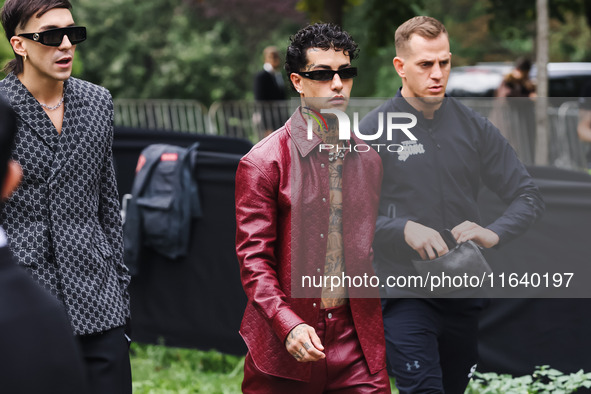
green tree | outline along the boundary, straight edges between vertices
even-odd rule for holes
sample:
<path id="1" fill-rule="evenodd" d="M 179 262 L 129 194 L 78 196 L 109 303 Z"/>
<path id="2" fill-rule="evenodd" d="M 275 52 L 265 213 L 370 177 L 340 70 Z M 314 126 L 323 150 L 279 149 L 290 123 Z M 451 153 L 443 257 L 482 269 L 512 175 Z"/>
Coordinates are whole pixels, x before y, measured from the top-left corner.
<path id="1" fill-rule="evenodd" d="M 142 98 L 185 98 L 198 99 L 207 105 L 216 100 L 252 99 L 252 78 L 262 64 L 262 49 L 267 45 L 276 45 L 284 53 L 290 35 L 308 22 L 317 20 L 332 21 L 342 17 L 342 24 L 361 46 L 360 58 L 355 62 L 360 71 L 353 93 L 357 96 L 390 97 L 401 84 L 392 66 L 394 54 L 394 31 L 402 22 L 415 15 L 431 15 L 441 20 L 449 30 L 454 66 L 472 64 L 481 61 L 511 61 L 521 55 L 534 56 L 534 1 L 518 2 L 511 0 L 417 0 L 410 2 L 403 0 L 320 0 L 285 0 L 274 2 L 265 0 L 76 0 L 73 11 L 76 22 L 88 27 L 89 39 L 77 47 L 74 75 L 107 87 L 115 97 Z M 550 61 L 591 61 L 590 32 L 587 16 L 591 11 L 585 0 L 550 0 Z M 8 42 L 0 38 L 0 60 L 3 65 L 14 56 Z"/>
<path id="2" fill-rule="evenodd" d="M 74 9 L 76 20 L 89 26 L 89 38 L 78 50 L 84 66 L 82 74 L 84 78 L 109 88 L 115 97 L 197 99 L 207 105 L 216 100 L 242 99 L 251 95 L 252 81 L 255 70 L 261 67 L 262 46 L 275 43 L 284 48 L 287 35 L 279 38 L 282 26 L 289 23 L 272 12 L 267 16 L 271 30 L 265 29 L 265 18 L 255 20 L 248 16 L 243 4 L 225 0 L 214 3 L 209 1 L 165 0 L 106 0 L 99 2 L 92 0 L 79 0 Z"/>
<path id="3" fill-rule="evenodd" d="M 591 3 L 586 0 L 549 0 L 550 30 L 550 61 L 591 61 L 591 49 L 588 44 L 590 38 L 591 18 Z M 531 55 L 535 50 L 533 43 L 535 35 L 536 1 L 487 0 L 487 8 L 489 13 L 494 16 L 489 22 L 491 33 L 499 38 L 499 42 L 504 43 L 508 49 L 513 51 L 526 48 L 514 45 L 520 43 L 527 43 Z"/>
<path id="4" fill-rule="evenodd" d="M 0 68 L 4 66 L 7 62 L 14 58 L 14 55 L 11 47 L 7 40 L 3 39 L 3 37 L 0 37 L 0 62 L 1 66 Z M 4 36 L 4 32 L 0 26 L 0 31 L 2 34 L 2 36 Z"/>
<path id="5" fill-rule="evenodd" d="M 361 4 L 365 0 L 299 0 L 297 4 L 297 9 L 304 12 L 308 15 L 309 20 L 313 23 L 321 22 L 322 23 L 332 23 L 343 27 L 343 20 L 344 14 L 354 6 Z"/>
<path id="6" fill-rule="evenodd" d="M 14 58 L 14 54 L 8 40 L 5 39 L 5 32 L 0 24 L 0 31 L 1 35 L 0 40 L 0 75 L 3 79 L 4 73 L 1 72 L 1 70 L 7 62 Z M 4 6 L 4 0 L 0 0 L 0 7 Z"/>

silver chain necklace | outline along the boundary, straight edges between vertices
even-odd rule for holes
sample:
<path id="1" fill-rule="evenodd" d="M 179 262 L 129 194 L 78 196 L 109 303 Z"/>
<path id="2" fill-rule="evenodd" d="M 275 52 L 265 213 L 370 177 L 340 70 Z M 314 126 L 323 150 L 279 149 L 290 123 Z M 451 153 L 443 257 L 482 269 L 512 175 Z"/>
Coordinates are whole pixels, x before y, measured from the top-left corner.
<path id="1" fill-rule="evenodd" d="M 64 99 L 64 95 L 62 93 L 62 96 L 60 100 L 55 106 L 51 106 L 44 104 L 40 102 L 39 103 L 42 107 L 48 110 L 55 110 L 59 108 L 62 104 Z"/>
<path id="2" fill-rule="evenodd" d="M 333 162 L 339 159 L 344 159 L 345 155 L 345 152 L 341 150 L 337 152 L 329 152 L 328 154 L 328 158 L 329 162 Z"/>
<path id="3" fill-rule="evenodd" d="M 333 162 L 339 159 L 344 159 L 346 150 L 347 152 L 350 145 L 350 141 L 344 141 L 343 145 L 340 149 L 337 144 L 337 150 L 336 152 L 332 151 L 328 153 L 328 158 L 329 162 Z"/>

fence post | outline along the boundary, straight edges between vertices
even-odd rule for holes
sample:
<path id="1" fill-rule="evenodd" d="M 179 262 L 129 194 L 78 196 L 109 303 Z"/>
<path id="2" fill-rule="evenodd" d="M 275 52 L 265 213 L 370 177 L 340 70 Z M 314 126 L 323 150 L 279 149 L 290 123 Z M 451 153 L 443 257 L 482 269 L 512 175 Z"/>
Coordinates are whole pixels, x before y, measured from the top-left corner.
<path id="1" fill-rule="evenodd" d="M 536 114 L 536 138 L 535 161 L 535 165 L 548 165 L 549 160 L 548 147 L 549 142 L 548 133 L 548 107 L 547 103 L 548 99 L 548 89 L 547 66 L 549 57 L 548 54 L 549 23 L 548 8 L 548 0 L 536 0 L 537 10 L 536 53 L 537 83 Z"/>

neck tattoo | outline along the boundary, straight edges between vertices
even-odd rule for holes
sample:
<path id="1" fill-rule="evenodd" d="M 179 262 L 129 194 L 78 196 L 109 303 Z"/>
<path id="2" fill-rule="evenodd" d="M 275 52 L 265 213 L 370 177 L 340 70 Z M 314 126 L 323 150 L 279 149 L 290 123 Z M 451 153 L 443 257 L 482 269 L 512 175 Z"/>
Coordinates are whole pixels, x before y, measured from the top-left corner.
<path id="1" fill-rule="evenodd" d="M 344 159 L 346 152 L 350 150 L 350 141 L 344 141 L 340 142 L 338 138 L 338 122 L 336 118 L 332 117 L 323 118 L 326 128 L 322 126 L 322 124 L 317 123 L 318 127 L 314 125 L 315 130 L 314 131 L 317 136 L 320 137 L 325 144 L 333 145 L 333 149 L 328 154 L 329 162 L 334 162 L 340 159 Z M 302 107 L 301 113 L 317 120 L 318 113 L 308 107 Z"/>

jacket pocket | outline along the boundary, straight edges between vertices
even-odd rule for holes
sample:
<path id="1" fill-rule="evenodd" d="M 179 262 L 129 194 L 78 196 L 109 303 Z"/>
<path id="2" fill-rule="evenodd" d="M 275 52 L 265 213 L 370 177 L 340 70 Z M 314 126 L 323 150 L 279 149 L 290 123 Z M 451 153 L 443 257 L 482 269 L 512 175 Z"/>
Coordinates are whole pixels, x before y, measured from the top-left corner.
<path id="1" fill-rule="evenodd" d="M 143 237 L 143 244 L 157 250 L 166 250 L 170 248 L 170 230 L 171 212 L 174 196 L 160 196 L 142 197 L 137 199 L 137 204 L 140 208 L 141 224 L 141 229 Z"/>
<path id="2" fill-rule="evenodd" d="M 104 240 L 101 240 L 95 244 L 97 249 L 102 257 L 106 260 L 109 260 L 113 255 L 113 253 L 112 248 L 110 244 Z"/>
<path id="3" fill-rule="evenodd" d="M 91 253 L 94 257 L 96 272 L 100 273 L 104 282 L 111 280 L 116 279 L 123 297 L 127 297 L 126 289 L 130 281 L 127 268 L 122 262 L 114 259 L 115 254 L 112 246 L 102 228 L 97 228 L 94 232 L 92 239 Z"/>
<path id="4" fill-rule="evenodd" d="M 41 224 L 34 224 L 26 228 L 17 229 L 20 236 L 14 236 L 15 239 L 21 239 L 22 243 L 9 242 L 10 251 L 11 250 L 16 262 L 20 265 L 34 268 L 40 266 L 40 261 L 44 256 L 44 242 L 47 238 L 45 227 Z"/>
<path id="5" fill-rule="evenodd" d="M 111 259 L 113 255 L 113 250 L 111 244 L 107 240 L 107 238 L 101 228 L 96 228 L 92 237 L 92 246 L 98 253 L 98 257 L 102 257 L 101 261 L 102 260 L 107 261 Z"/>

